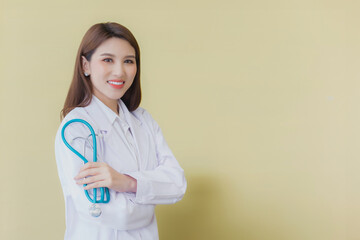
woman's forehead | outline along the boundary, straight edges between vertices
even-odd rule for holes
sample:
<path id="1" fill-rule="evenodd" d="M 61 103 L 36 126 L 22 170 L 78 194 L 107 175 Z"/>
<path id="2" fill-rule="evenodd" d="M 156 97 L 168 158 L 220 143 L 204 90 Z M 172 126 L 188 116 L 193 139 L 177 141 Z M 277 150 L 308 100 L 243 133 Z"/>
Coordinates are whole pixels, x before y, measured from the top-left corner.
<path id="1" fill-rule="evenodd" d="M 113 37 L 106 40 L 101 44 L 99 46 L 94 53 L 96 55 L 111 55 L 120 57 L 123 56 L 131 55 L 135 55 L 135 50 L 130 44 L 128 41 L 120 38 Z"/>

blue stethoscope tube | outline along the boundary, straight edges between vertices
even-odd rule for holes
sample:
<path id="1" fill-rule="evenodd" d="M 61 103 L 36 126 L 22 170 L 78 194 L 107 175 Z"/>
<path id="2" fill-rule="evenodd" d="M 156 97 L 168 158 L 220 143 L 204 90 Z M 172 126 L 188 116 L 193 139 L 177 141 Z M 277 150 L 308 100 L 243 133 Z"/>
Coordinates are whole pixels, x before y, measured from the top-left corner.
<path id="1" fill-rule="evenodd" d="M 66 127 L 70 124 L 75 122 L 79 122 L 85 124 L 89 129 L 90 130 L 93 142 L 93 162 L 97 162 L 97 152 L 96 135 L 91 125 L 86 121 L 82 119 L 72 119 L 65 123 L 62 129 L 61 134 L 62 139 L 65 145 L 74 153 L 81 159 L 82 159 L 85 164 L 89 161 L 71 146 L 67 141 L 64 134 L 65 132 Z M 109 189 L 105 187 L 101 187 L 100 190 L 101 197 L 100 200 L 97 200 L 97 189 L 93 188 L 93 200 L 90 196 L 88 190 L 84 190 L 85 194 L 89 201 L 95 204 L 96 203 L 107 203 L 111 200 L 110 199 Z M 87 183 L 82 186 L 87 186 Z M 106 200 L 105 198 L 106 195 Z"/>

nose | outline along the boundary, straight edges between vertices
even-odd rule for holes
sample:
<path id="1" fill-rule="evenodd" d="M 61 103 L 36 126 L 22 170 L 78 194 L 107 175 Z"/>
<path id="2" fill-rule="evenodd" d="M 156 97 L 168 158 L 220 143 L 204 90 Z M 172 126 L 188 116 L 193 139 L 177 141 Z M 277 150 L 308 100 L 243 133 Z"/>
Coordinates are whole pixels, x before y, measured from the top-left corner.
<path id="1" fill-rule="evenodd" d="M 120 78 L 124 76 L 125 72 L 124 66 L 121 62 L 119 63 L 114 64 L 113 71 L 114 76 L 118 78 Z"/>

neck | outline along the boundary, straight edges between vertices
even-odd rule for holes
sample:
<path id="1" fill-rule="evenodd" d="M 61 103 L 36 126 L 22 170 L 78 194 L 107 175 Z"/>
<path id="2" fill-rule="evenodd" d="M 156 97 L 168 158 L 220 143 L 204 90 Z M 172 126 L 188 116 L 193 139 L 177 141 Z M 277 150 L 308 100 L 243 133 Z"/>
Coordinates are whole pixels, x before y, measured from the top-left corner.
<path id="1" fill-rule="evenodd" d="M 115 104 L 111 104 L 111 105 L 105 103 L 106 107 L 107 106 L 114 112 L 118 115 L 119 115 L 118 103 L 116 100 Z"/>

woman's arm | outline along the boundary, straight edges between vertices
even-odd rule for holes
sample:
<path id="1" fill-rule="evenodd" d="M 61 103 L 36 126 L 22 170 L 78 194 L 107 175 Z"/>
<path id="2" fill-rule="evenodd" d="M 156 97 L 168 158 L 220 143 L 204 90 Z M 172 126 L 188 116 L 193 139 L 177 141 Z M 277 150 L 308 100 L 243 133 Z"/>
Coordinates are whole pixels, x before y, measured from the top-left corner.
<path id="1" fill-rule="evenodd" d="M 151 130 L 153 134 L 156 147 L 156 153 L 158 162 L 158 166 L 153 170 L 143 170 L 126 174 L 137 180 L 137 188 L 135 202 L 142 204 L 171 204 L 181 200 L 185 193 L 187 187 L 187 183 L 185 178 L 183 169 L 180 166 L 166 142 L 160 128 L 156 122 L 143 108 L 142 113 L 145 123 Z"/>

